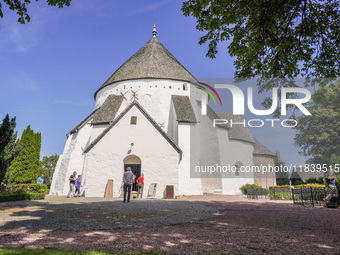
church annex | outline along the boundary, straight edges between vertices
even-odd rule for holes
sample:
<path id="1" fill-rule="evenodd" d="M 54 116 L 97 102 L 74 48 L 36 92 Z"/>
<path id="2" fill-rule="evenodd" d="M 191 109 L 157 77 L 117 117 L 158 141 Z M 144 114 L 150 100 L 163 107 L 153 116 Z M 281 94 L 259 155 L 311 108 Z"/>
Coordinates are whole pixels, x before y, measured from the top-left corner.
<path id="1" fill-rule="evenodd" d="M 247 127 L 231 127 L 224 124 L 213 128 L 213 119 L 227 119 L 243 120 L 243 117 L 225 113 L 216 113 L 208 106 L 206 115 L 201 114 L 201 99 L 208 94 L 199 88 L 203 85 L 156 39 L 156 31 L 154 27 L 152 39 L 117 69 L 95 93 L 95 104 L 94 111 L 68 133 L 64 150 L 58 161 L 53 177 L 50 194 L 55 195 L 67 195 L 69 188 L 69 176 L 75 171 L 82 176 L 83 191 L 87 197 L 103 197 L 109 179 L 113 181 L 113 197 L 119 197 L 121 190 L 122 176 L 126 167 L 130 166 L 137 177 L 144 172 L 145 184 L 143 197 L 146 197 L 150 183 L 157 183 L 156 197 L 164 198 L 166 185 L 173 185 L 175 195 L 200 195 L 205 193 L 226 194 L 240 194 L 240 187 L 250 182 L 266 187 L 276 184 L 275 173 L 245 175 L 237 170 L 232 177 L 219 173 L 212 174 L 202 173 L 192 176 L 193 166 L 212 165 L 231 165 L 235 167 L 274 164 L 274 155 L 252 136 Z"/>

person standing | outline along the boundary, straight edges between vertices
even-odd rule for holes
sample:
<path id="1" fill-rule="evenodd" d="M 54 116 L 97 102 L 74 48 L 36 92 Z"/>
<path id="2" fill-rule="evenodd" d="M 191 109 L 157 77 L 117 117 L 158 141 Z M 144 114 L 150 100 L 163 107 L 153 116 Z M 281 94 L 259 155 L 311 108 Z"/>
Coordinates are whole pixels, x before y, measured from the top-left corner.
<path id="1" fill-rule="evenodd" d="M 75 186 L 76 176 L 77 172 L 75 170 L 72 175 L 69 178 L 70 184 L 69 182 L 70 188 L 70 189 L 68 193 L 67 198 L 70 198 L 71 191 L 73 193 L 73 197 L 75 197 Z"/>
<path id="2" fill-rule="evenodd" d="M 137 178 L 138 189 L 138 193 L 137 198 L 142 198 L 144 186 L 144 173 L 142 173 L 140 177 Z"/>
<path id="3" fill-rule="evenodd" d="M 334 170 L 332 169 L 329 174 L 327 178 L 329 181 L 329 186 L 330 188 L 334 188 L 336 187 L 335 182 Z"/>
<path id="4" fill-rule="evenodd" d="M 131 187 L 134 181 L 135 176 L 134 175 L 132 172 L 132 171 L 131 167 L 127 167 L 126 171 L 123 176 L 124 190 L 124 199 L 123 201 L 125 204 L 126 200 L 129 204 L 130 201 Z M 128 193 L 127 199 L 126 198 L 126 194 Z"/>
<path id="5" fill-rule="evenodd" d="M 37 184 L 43 184 L 44 182 L 44 174 L 41 174 L 40 178 L 39 176 L 36 183 Z"/>
<path id="6" fill-rule="evenodd" d="M 81 175 L 78 175 L 78 177 L 75 182 L 75 193 L 79 195 L 76 196 L 80 196 L 81 179 Z"/>
<path id="7" fill-rule="evenodd" d="M 335 178 L 334 173 L 334 171 L 335 170 L 331 169 L 329 174 L 327 178 L 326 177 L 326 181 L 330 189 L 330 193 L 326 196 L 325 201 L 324 207 L 327 207 L 331 200 L 332 196 L 334 196 L 336 192 Z"/>

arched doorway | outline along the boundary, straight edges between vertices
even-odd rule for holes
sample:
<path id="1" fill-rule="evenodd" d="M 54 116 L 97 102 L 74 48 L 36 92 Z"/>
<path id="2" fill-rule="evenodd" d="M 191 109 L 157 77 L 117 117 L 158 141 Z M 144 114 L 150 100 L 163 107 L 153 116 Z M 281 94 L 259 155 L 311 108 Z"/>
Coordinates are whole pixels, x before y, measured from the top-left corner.
<path id="1" fill-rule="evenodd" d="M 138 156 L 134 155 L 130 155 L 124 158 L 124 172 L 125 172 L 127 167 L 131 167 L 133 174 L 136 176 L 135 181 L 135 182 L 132 187 L 132 191 L 137 191 L 137 186 L 136 182 L 137 178 L 141 176 L 141 160 Z"/>

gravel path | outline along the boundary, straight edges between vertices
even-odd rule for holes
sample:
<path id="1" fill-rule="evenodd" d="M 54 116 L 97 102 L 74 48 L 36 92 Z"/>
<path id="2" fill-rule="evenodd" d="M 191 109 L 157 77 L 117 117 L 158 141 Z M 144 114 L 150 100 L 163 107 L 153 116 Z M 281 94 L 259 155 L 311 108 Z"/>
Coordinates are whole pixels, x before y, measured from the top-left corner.
<path id="1" fill-rule="evenodd" d="M 149 200 L 133 201 L 129 204 L 123 204 L 120 200 L 114 201 L 109 201 L 101 199 L 74 201 L 63 199 L 50 200 L 46 202 L 29 201 L 0 204 L 0 247 L 53 247 L 69 249 L 108 250 L 120 252 L 142 251 L 148 253 L 155 251 L 162 252 L 166 254 L 210 254 L 216 252 L 227 252 L 241 254 L 340 254 L 340 210 L 294 205 L 290 202 L 274 202 L 266 200 L 248 200 L 240 196 L 196 196 L 178 200 Z M 58 224 L 59 221 L 67 221 L 58 225 L 62 227 L 58 230 L 52 223 Z M 29 217 L 19 223 L 14 223 L 21 217 Z M 112 223 L 118 220 L 124 220 L 122 224 Z M 77 224 L 85 220 L 86 224 Z M 136 218 L 142 219 L 140 224 Z M 130 226 L 123 229 L 124 224 Z M 56 219 L 48 221 L 51 217 Z M 218 211 L 219 215 L 213 215 Z M 79 219 L 75 219 L 78 214 Z M 80 226 L 80 230 L 75 229 Z"/>
<path id="2" fill-rule="evenodd" d="M 200 204 L 186 201 L 176 200 L 133 200 L 129 203 L 122 203 L 122 199 L 79 198 L 70 198 L 72 199 L 50 197 L 46 200 L 36 201 L 25 201 L 4 203 L 0 204 L 2 211 L 0 214 L 0 230 L 25 230 L 29 231 L 50 230 L 74 230 L 76 226 L 78 230 L 106 230 L 126 228 L 133 228 L 154 227 L 199 221 L 213 217 L 217 212 L 217 210 Z"/>

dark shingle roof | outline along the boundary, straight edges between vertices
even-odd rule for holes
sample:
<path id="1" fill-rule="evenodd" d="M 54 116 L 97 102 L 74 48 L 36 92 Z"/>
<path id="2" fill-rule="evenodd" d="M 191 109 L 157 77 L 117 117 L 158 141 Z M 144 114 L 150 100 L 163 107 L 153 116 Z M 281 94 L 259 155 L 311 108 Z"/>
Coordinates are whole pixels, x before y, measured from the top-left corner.
<path id="1" fill-rule="evenodd" d="M 116 82 L 127 80 L 140 79 L 146 78 L 153 79 L 167 79 L 187 81 L 193 83 L 198 83 L 197 79 L 188 71 L 181 64 L 158 40 L 155 36 L 150 41 L 143 46 L 140 50 L 131 57 L 113 73 L 105 83 L 99 88 L 95 94 L 104 87 Z"/>
<path id="2" fill-rule="evenodd" d="M 106 99 L 102 106 L 98 109 L 97 113 L 95 114 L 91 123 L 92 125 L 99 124 L 106 124 L 112 122 L 116 115 L 116 114 L 120 107 L 124 97 L 123 96 L 113 95 L 109 95 Z"/>
<path id="3" fill-rule="evenodd" d="M 274 156 L 273 157 L 276 155 L 269 150 L 255 138 L 254 137 L 255 142 L 254 146 L 254 150 L 253 154 L 256 155 Z"/>
<path id="4" fill-rule="evenodd" d="M 248 142 L 252 143 L 256 143 L 248 127 L 241 124 L 233 125 L 231 128 L 230 124 L 230 120 L 232 120 L 234 124 L 235 123 L 241 123 L 245 122 L 243 116 L 239 115 L 234 115 L 230 113 L 217 113 L 220 119 L 224 119 L 228 120 L 227 126 L 229 127 L 229 139 L 239 140 Z"/>
<path id="5" fill-rule="evenodd" d="M 182 122 L 192 123 L 196 123 L 197 122 L 190 100 L 188 96 L 172 95 L 172 99 L 173 101 L 177 119 L 177 121 Z"/>
<path id="6" fill-rule="evenodd" d="M 220 118 L 214 110 L 208 105 L 207 106 L 207 117 L 212 121 L 214 121 L 214 119 L 220 119 Z M 216 124 L 216 126 L 223 129 L 227 129 L 228 131 L 229 127 L 230 126 L 221 124 Z M 200 110 L 201 108 L 201 101 L 199 101 L 197 100 L 196 102 L 199 108 Z"/>
<path id="7" fill-rule="evenodd" d="M 305 169 L 305 167 L 295 167 L 291 173 L 289 179 L 300 179 L 300 178 L 304 181 L 305 181 L 311 178 L 315 178 L 316 179 L 321 178 L 325 178 L 327 174 L 323 173 L 324 172 L 313 171 L 313 172 L 308 169 Z"/>
<path id="8" fill-rule="evenodd" d="M 98 110 L 99 109 L 96 109 L 81 122 L 66 135 L 68 136 L 70 134 L 76 133 L 79 129 L 85 125 L 92 117 L 93 119 L 93 117 Z"/>

